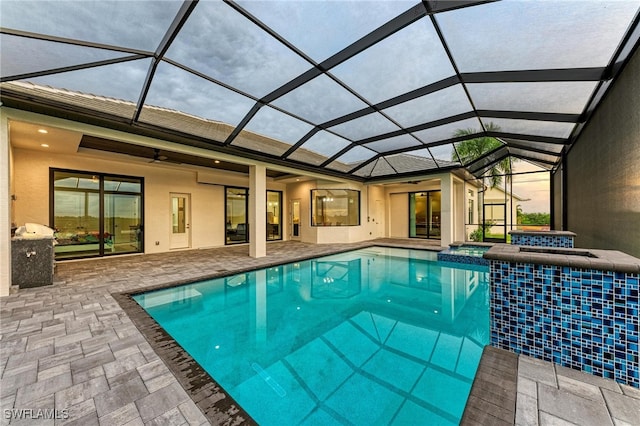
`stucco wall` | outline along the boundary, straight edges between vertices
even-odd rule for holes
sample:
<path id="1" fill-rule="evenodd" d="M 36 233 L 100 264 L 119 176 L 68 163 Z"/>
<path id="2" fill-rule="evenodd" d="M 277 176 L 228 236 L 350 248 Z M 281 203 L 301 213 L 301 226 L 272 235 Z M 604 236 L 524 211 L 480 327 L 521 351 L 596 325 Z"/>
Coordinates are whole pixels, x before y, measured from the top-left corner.
<path id="1" fill-rule="evenodd" d="M 20 226 L 29 221 L 49 225 L 49 167 L 103 173 L 109 173 L 141 177 L 145 178 L 145 252 L 149 253 L 169 251 L 169 241 L 171 225 L 170 206 L 170 193 L 185 193 L 191 196 L 191 214 L 192 248 L 223 246 L 225 242 L 224 196 L 224 185 L 235 185 L 248 187 L 248 177 L 233 173 L 217 173 L 215 185 L 198 183 L 196 170 L 139 162 L 133 163 L 97 158 L 81 154 L 74 155 L 50 154 L 32 150 L 14 149 L 15 222 Z M 285 185 L 269 182 L 267 188 L 284 191 Z"/>
<path id="2" fill-rule="evenodd" d="M 363 241 L 374 238 L 377 226 L 382 227 L 383 237 L 386 220 L 383 213 L 375 222 L 367 219 L 367 214 L 372 212 L 376 207 L 376 200 L 384 200 L 384 191 L 381 187 L 373 185 L 368 187 L 355 182 L 342 183 L 314 180 L 297 183 L 287 185 L 287 205 L 293 200 L 300 199 L 301 222 L 300 231 L 300 240 L 304 242 L 317 243 L 343 243 Z M 311 226 L 311 193 L 312 189 L 351 189 L 360 191 L 360 226 Z"/>
<path id="3" fill-rule="evenodd" d="M 640 49 L 625 68 L 567 156 L 567 222 L 564 228 L 577 234 L 576 247 L 615 249 L 640 257 Z"/>

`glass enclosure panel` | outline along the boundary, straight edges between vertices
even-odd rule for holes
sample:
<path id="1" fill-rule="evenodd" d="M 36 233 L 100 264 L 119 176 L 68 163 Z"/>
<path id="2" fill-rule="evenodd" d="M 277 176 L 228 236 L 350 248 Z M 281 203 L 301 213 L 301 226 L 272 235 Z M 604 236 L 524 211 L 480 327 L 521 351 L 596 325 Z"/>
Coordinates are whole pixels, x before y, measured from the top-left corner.
<path id="1" fill-rule="evenodd" d="M 483 206 L 483 241 L 494 242 L 505 242 L 507 233 L 507 211 L 506 206 L 508 205 L 505 202 L 501 203 L 491 203 L 493 204 L 485 203 Z"/>
<path id="2" fill-rule="evenodd" d="M 244 243 L 249 241 L 248 226 L 248 188 L 242 188 L 226 187 L 225 193 L 226 217 L 226 244 Z"/>
<path id="3" fill-rule="evenodd" d="M 369 176 L 375 177 L 376 176 L 382 176 L 396 173 L 397 172 L 387 160 L 383 156 L 375 162 L 375 166 L 371 171 Z"/>
<path id="4" fill-rule="evenodd" d="M 546 151 L 550 153 L 559 154 L 561 153 L 564 147 L 564 144 L 556 144 L 540 142 L 529 141 L 513 139 L 509 138 L 500 138 L 509 144 L 510 147 L 525 149 L 536 149 Z"/>
<path id="5" fill-rule="evenodd" d="M 331 70 L 332 74 L 364 96 L 370 102 L 375 104 L 448 77 L 455 74 L 450 61 L 431 22 L 428 17 L 425 17 L 381 41 Z"/>
<path id="6" fill-rule="evenodd" d="M 489 152 L 505 145 L 499 139 L 486 136 L 481 136 L 455 143 L 456 151 L 460 159 L 465 166 Z"/>
<path id="7" fill-rule="evenodd" d="M 315 165 L 320 165 L 329 158 L 349 145 L 349 141 L 326 131 L 319 131 L 293 152 L 288 158 L 299 161 Z"/>
<path id="8" fill-rule="evenodd" d="M 367 104 L 356 97 L 330 78 L 324 75 L 320 75 L 309 82 L 286 94 L 275 101 L 272 104 L 289 111 L 316 124 L 320 124 L 367 107 Z"/>
<path id="9" fill-rule="evenodd" d="M 309 69 L 311 65 L 291 50 L 237 12 L 225 3 L 218 1 L 200 2 L 194 10 L 167 52 L 167 57 L 258 98 L 262 97 Z"/>
<path id="10" fill-rule="evenodd" d="M 140 120 L 149 123 L 224 142 L 238 124 L 255 104 L 253 100 L 167 63 L 161 63 L 158 67 L 147 96 L 145 105 L 140 116 Z M 168 107 L 187 113 L 169 121 L 165 112 L 151 106 Z M 204 123 L 199 123 L 189 114 L 212 121 Z"/>
<path id="11" fill-rule="evenodd" d="M 361 163 L 367 160 L 376 155 L 375 152 L 361 146 L 355 146 L 341 156 L 336 160 L 327 165 L 328 168 L 335 169 L 340 171 L 347 172 L 351 170 L 357 166 Z"/>
<path id="12" fill-rule="evenodd" d="M 274 109 L 266 106 L 261 108 L 234 140 L 231 145 L 238 146 L 278 156 L 284 154 L 291 146 L 297 142 L 312 129 L 312 126 L 306 123 Z"/>
<path id="13" fill-rule="evenodd" d="M 437 168 L 437 164 L 433 159 L 431 154 L 427 148 L 394 155 L 386 156 L 385 159 L 400 173 L 413 172 L 433 169 Z"/>
<path id="14" fill-rule="evenodd" d="M 529 135 L 546 136 L 560 138 L 565 138 L 569 137 L 575 125 L 574 123 L 544 121 L 517 119 L 487 118 L 483 118 L 482 121 L 486 127 L 490 122 L 499 127 L 499 131 L 507 133 L 513 133 L 525 135 Z"/>
<path id="15" fill-rule="evenodd" d="M 530 151 L 518 148 L 510 148 L 510 153 L 515 156 L 520 157 L 525 157 L 532 160 L 537 160 L 543 163 L 555 163 L 560 159 L 560 155 L 553 155 L 535 152 L 536 151 Z M 550 168 L 553 164 L 549 164 Z"/>
<path id="16" fill-rule="evenodd" d="M 267 240 L 282 240 L 282 192 L 278 191 L 267 191 Z"/>
<path id="17" fill-rule="evenodd" d="M 369 137 L 380 135 L 399 130 L 399 127 L 385 117 L 378 113 L 372 113 L 356 119 L 334 126 L 330 128 L 334 132 L 354 141 L 365 139 Z"/>
<path id="18" fill-rule="evenodd" d="M 311 222 L 312 226 L 353 226 L 360 225 L 360 191 L 345 189 L 319 189 L 311 191 L 311 204 L 312 215 Z"/>
<path id="19" fill-rule="evenodd" d="M 510 229 L 529 230 L 549 230 L 551 225 L 550 216 L 550 203 L 551 198 L 550 187 L 550 173 L 546 171 L 534 172 L 541 169 L 525 161 L 519 161 L 513 167 L 519 171 L 531 171 L 530 173 L 522 174 L 514 174 L 512 177 L 513 205 L 514 214 L 516 225 Z"/>
<path id="20" fill-rule="evenodd" d="M 454 144 L 444 144 L 446 145 L 433 146 L 429 148 L 439 167 L 445 167 L 456 166 L 460 165 L 460 161 L 458 160 L 458 156 L 454 148 Z"/>
<path id="21" fill-rule="evenodd" d="M 420 192 L 409 193 L 409 237 L 418 238 L 432 238 L 439 239 L 441 235 L 441 191 L 424 191 Z"/>
<path id="22" fill-rule="evenodd" d="M 462 86 L 458 84 L 418 98 L 400 104 L 383 110 L 383 112 L 389 116 L 405 128 L 421 124 L 426 123 L 474 110 Z"/>
<path id="23" fill-rule="evenodd" d="M 183 2 L 179 0 L 127 2 L 115 1 L 67 1 L 56 0 L 33 2 L 25 14 L 25 4 L 21 1 L 3 1 L 0 19 L 0 26 L 25 31 L 124 47 L 147 50 L 152 52 L 156 50 L 174 19 Z"/>
<path id="24" fill-rule="evenodd" d="M 520 111 L 581 114 L 598 82 L 539 82 L 466 84 L 477 109 L 505 111 Z"/>
<path id="25" fill-rule="evenodd" d="M 134 61 L 54 74 L 35 78 L 29 78 L 29 82 L 36 84 L 66 89 L 86 94 L 86 96 L 67 96 L 64 101 L 82 108 L 93 108 L 99 111 L 108 110 L 108 113 L 123 117 L 132 118 L 135 110 L 135 104 L 138 100 L 141 88 L 150 64 L 150 59 L 143 59 Z M 112 105 L 105 106 L 105 99 L 94 99 L 96 95 L 111 98 Z M 114 76 L 128 76 L 125 78 L 114 78 Z M 118 100 L 129 101 L 127 103 Z"/>
<path id="26" fill-rule="evenodd" d="M 574 2 L 560 0 L 543 2 L 533 1 L 508 1 L 485 4 L 480 7 L 468 7 L 435 15 L 445 39 L 461 72 L 512 70 L 552 69 L 606 66 L 637 11 L 637 1 L 594 1 L 582 2 L 578 8 Z"/>
<path id="27" fill-rule="evenodd" d="M 393 137 L 369 143 L 362 145 L 374 151 L 378 152 L 382 152 L 405 148 L 415 146 L 421 145 L 420 141 L 419 141 L 410 134 L 405 134 Z"/>
<path id="28" fill-rule="evenodd" d="M 101 49 L 90 48 L 43 40 L 33 39 L 5 34 L 0 34 L 0 43 L 3 49 L 0 53 L 2 77 L 11 76 L 95 62 L 131 56 L 126 53 L 112 51 Z M 37 52 L 42 52 L 37 55 L 25 55 L 24 52 Z"/>
<path id="29" fill-rule="evenodd" d="M 483 131 L 482 127 L 478 119 L 473 118 L 463 120 L 415 132 L 412 133 L 423 142 L 428 143 L 447 140 L 459 136 L 468 135 L 478 133 Z"/>
<path id="30" fill-rule="evenodd" d="M 315 60 L 319 62 L 331 56 L 403 12 L 415 5 L 415 1 L 335 1 L 331 2 L 315 1 L 252 1 L 244 0 L 237 3 Z"/>

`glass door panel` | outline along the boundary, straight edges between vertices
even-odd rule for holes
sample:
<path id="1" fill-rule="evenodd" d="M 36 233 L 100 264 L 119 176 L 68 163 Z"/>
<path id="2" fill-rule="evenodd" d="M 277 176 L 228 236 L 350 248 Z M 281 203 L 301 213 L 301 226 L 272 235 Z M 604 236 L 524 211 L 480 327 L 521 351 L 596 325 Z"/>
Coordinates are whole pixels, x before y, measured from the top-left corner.
<path id="1" fill-rule="evenodd" d="M 56 231 L 57 244 L 55 247 L 56 259 L 64 259 L 100 255 L 100 181 L 97 175 L 60 171 L 54 171 L 52 180 L 54 193 L 52 215 L 52 226 Z"/>
<path id="2" fill-rule="evenodd" d="M 300 209 L 300 200 L 291 200 L 291 212 L 290 216 L 291 220 L 290 227 L 291 225 L 291 235 L 292 239 L 299 239 L 300 237 L 301 218 Z"/>
<path id="3" fill-rule="evenodd" d="M 282 240 L 282 192 L 278 191 L 267 191 L 267 240 Z"/>
<path id="4" fill-rule="evenodd" d="M 189 194 L 171 194 L 171 216 L 172 220 L 171 224 L 170 247 L 172 249 L 188 248 L 190 245 L 191 236 L 190 231 L 190 198 Z"/>
<path id="5" fill-rule="evenodd" d="M 423 192 L 409 193 L 409 237 L 416 238 L 432 238 L 439 239 L 441 235 L 441 191 L 425 191 Z"/>
<path id="6" fill-rule="evenodd" d="M 226 244 L 245 243 L 249 241 L 248 226 L 248 189 L 242 188 L 226 187 L 226 197 Z"/>
<path id="7" fill-rule="evenodd" d="M 428 221 L 428 238 L 440 238 L 441 234 L 441 191 L 436 191 L 434 192 L 428 192 L 429 197 L 428 204 L 429 208 Z"/>
<path id="8" fill-rule="evenodd" d="M 105 254 L 116 253 L 140 252 L 142 240 L 141 237 L 141 197 L 137 195 L 111 194 L 105 194 L 105 217 L 104 250 Z"/>
<path id="9" fill-rule="evenodd" d="M 410 207 L 409 212 L 410 216 L 409 220 L 410 228 L 409 236 L 416 238 L 428 238 L 427 213 L 427 209 L 428 193 L 424 192 L 418 193 L 410 193 L 409 196 Z"/>
<path id="10" fill-rule="evenodd" d="M 100 255 L 99 193 L 84 191 L 56 191 L 54 199 L 54 220 L 53 227 L 57 230 L 56 234 L 58 243 L 55 247 L 56 258 L 63 259 Z"/>

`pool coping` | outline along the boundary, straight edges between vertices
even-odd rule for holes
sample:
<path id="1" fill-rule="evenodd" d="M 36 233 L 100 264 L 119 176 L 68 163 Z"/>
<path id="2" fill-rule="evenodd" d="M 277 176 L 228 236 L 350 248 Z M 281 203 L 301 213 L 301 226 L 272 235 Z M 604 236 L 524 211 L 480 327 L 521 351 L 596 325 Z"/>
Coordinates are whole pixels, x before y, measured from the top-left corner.
<path id="1" fill-rule="evenodd" d="M 621 251 L 613 250 L 570 248 L 524 246 L 509 244 L 496 244 L 483 255 L 484 259 L 514 263 L 560 266 L 583 269 L 589 269 L 636 274 L 640 273 L 640 259 L 636 258 Z"/>
<path id="2" fill-rule="evenodd" d="M 317 258 L 317 253 L 293 258 L 285 262 L 281 260 L 275 260 L 259 266 L 253 266 L 208 274 L 198 277 L 174 281 L 123 292 L 116 292 L 110 294 L 127 315 L 156 353 L 162 360 L 204 415 L 212 424 L 233 426 L 240 425 L 259 425 L 224 388 L 208 373 L 197 362 L 189 353 L 185 350 L 134 300 L 133 296 L 157 290 L 175 287 L 200 281 L 220 278 L 286 264 Z M 374 247 L 402 248 L 412 250 L 439 252 L 443 248 L 427 247 L 410 247 L 398 245 L 373 242 L 356 248 L 345 248 L 321 255 L 328 256 Z"/>
<path id="3" fill-rule="evenodd" d="M 518 377 L 518 354 L 488 345 L 484 348 L 460 424 L 462 426 L 478 426 L 491 425 L 500 426 L 514 425 L 516 416 L 517 381 Z"/>

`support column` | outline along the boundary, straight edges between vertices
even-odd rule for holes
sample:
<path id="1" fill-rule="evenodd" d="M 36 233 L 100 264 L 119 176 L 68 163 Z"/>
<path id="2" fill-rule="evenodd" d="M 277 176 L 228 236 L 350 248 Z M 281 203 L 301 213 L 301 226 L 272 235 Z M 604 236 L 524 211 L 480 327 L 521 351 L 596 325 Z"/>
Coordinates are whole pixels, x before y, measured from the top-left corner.
<path id="1" fill-rule="evenodd" d="M 250 257 L 266 257 L 266 167 L 262 165 L 249 166 L 249 228 L 250 250 Z"/>
<path id="2" fill-rule="evenodd" d="M 446 247 L 453 242 L 454 228 L 454 188 L 451 174 L 446 174 L 441 179 L 441 246 Z"/>
<path id="3" fill-rule="evenodd" d="M 10 177 L 10 159 L 9 136 L 9 128 L 7 116 L 0 115 L 0 296 L 5 296 L 9 295 L 11 283 L 11 200 L 10 190 L 11 186 Z"/>

